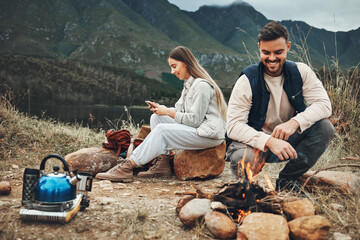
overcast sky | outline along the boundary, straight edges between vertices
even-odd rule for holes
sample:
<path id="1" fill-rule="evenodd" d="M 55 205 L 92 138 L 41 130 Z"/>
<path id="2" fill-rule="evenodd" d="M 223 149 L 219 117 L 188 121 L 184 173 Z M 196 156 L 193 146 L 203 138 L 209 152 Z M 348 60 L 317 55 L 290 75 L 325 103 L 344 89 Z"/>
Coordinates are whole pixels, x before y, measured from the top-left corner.
<path id="1" fill-rule="evenodd" d="M 317 28 L 323 28 L 330 31 L 347 31 L 359 28 L 360 26 L 360 0 L 271 0 L 245 0 L 267 18 L 271 20 L 299 20 Z M 175 4 L 181 9 L 189 11 L 196 11 L 201 5 L 229 5 L 237 0 L 167 0 L 171 3 Z"/>

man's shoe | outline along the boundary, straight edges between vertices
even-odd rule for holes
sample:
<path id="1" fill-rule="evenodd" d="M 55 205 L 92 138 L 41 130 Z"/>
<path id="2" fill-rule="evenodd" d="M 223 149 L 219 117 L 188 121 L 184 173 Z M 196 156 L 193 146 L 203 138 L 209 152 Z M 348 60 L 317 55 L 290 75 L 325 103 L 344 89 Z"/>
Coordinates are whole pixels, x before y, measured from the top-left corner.
<path id="1" fill-rule="evenodd" d="M 171 169 L 169 156 L 167 155 L 162 154 L 156 158 L 154 165 L 149 168 L 148 171 L 138 173 L 138 177 L 142 178 L 161 177 L 170 177 L 171 175 Z"/>
<path id="2" fill-rule="evenodd" d="M 302 185 L 302 184 L 298 179 L 288 178 L 278 178 L 276 181 L 276 191 L 291 191 L 296 193 L 301 192 L 303 192 Z"/>
<path id="3" fill-rule="evenodd" d="M 98 173 L 95 178 L 105 180 L 115 181 L 126 182 L 133 182 L 134 178 L 133 177 L 133 168 L 134 168 L 129 159 L 124 159 L 123 161 L 106 172 L 104 173 Z"/>

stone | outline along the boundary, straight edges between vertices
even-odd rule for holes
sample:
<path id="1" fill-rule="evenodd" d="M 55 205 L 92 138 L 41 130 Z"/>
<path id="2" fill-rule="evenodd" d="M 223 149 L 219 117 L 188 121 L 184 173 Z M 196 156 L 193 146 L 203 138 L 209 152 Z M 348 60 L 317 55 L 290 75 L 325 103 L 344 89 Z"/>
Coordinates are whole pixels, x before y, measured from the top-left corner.
<path id="1" fill-rule="evenodd" d="M 333 235 L 333 240 L 351 240 L 352 238 L 348 235 L 337 232 L 336 231 Z"/>
<path id="2" fill-rule="evenodd" d="M 179 213 L 179 218 L 181 222 L 185 225 L 190 227 L 194 227 L 198 221 L 199 224 L 201 221 L 207 213 L 211 211 L 211 204 L 209 199 L 200 199 L 196 198 L 190 201 L 182 207 Z"/>
<path id="3" fill-rule="evenodd" d="M 305 198 L 299 200 L 284 202 L 283 205 L 283 210 L 286 215 L 291 220 L 299 217 L 306 216 L 311 216 L 315 215 L 315 208 L 311 201 L 309 199 Z"/>
<path id="4" fill-rule="evenodd" d="M 223 143 L 216 147 L 202 150 L 179 150 L 179 152 L 175 154 L 174 161 L 174 171 L 177 178 L 181 180 L 187 180 L 191 179 L 198 178 L 204 179 L 217 176 L 223 172 L 225 165 L 225 158 L 224 160 L 226 146 L 224 141 Z"/>
<path id="5" fill-rule="evenodd" d="M 176 207 L 176 212 L 178 215 L 183 206 L 185 206 L 187 203 L 195 198 L 194 196 L 190 195 L 191 196 L 187 196 L 180 198 Z"/>
<path id="6" fill-rule="evenodd" d="M 69 166 L 70 171 L 78 169 L 78 172 L 86 172 L 90 173 L 94 176 L 100 172 L 105 172 L 116 165 L 121 161 L 121 157 L 117 156 L 113 151 L 102 148 L 93 147 L 91 148 L 84 148 L 77 151 L 69 154 L 64 157 Z"/>
<path id="7" fill-rule="evenodd" d="M 289 240 L 289 230 L 287 222 L 285 218 L 279 215 L 272 214 L 268 213 L 259 213 L 255 212 L 257 213 L 252 213 L 245 217 L 242 225 L 238 227 L 237 236 L 237 240 L 266 240 L 270 239 L 285 240 Z"/>
<path id="8" fill-rule="evenodd" d="M 11 191 L 11 185 L 9 181 L 1 181 L 0 184 L 0 195 L 9 195 Z"/>
<path id="9" fill-rule="evenodd" d="M 288 223 L 290 229 L 290 233 L 291 239 L 296 240 L 324 240 L 329 239 L 329 234 L 330 228 L 331 226 L 329 220 L 325 217 L 320 215 L 316 215 L 314 216 L 306 216 L 297 218 L 289 222 Z"/>
<path id="10" fill-rule="evenodd" d="M 211 209 L 214 210 L 221 210 L 219 211 L 223 210 L 227 210 L 227 207 L 222 203 L 218 201 L 213 201 L 215 202 L 211 202 Z"/>
<path id="11" fill-rule="evenodd" d="M 360 194 L 360 177 L 350 172 L 332 171 L 322 171 L 313 176 L 312 176 L 308 182 L 306 188 L 310 189 L 314 187 L 329 187 L 333 188 L 334 187 L 344 193 L 349 193 Z M 307 178 L 313 174 L 313 171 L 307 171 L 300 180 L 303 182 L 305 182 Z"/>
<path id="12" fill-rule="evenodd" d="M 220 212 L 214 211 L 210 211 L 212 212 L 208 212 L 205 216 L 205 224 L 209 231 L 213 234 L 216 239 L 233 239 L 236 235 L 236 224 L 226 215 Z"/>

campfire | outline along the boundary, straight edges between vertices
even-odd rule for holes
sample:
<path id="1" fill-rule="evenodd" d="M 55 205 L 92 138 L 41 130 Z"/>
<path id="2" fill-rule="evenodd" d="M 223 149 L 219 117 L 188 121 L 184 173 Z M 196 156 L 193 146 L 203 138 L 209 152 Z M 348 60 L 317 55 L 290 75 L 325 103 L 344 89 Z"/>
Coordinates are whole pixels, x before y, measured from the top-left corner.
<path id="1" fill-rule="evenodd" d="M 270 190 L 265 191 L 257 182 L 253 181 L 253 177 L 260 173 L 265 163 L 260 156 L 261 152 L 259 150 L 255 151 L 254 157 L 253 155 L 247 163 L 245 159 L 246 153 L 246 149 L 245 151 L 243 159 L 239 161 L 238 168 L 242 171 L 237 171 L 244 173 L 238 175 L 239 180 L 237 182 L 227 183 L 221 186 L 219 191 L 215 193 L 207 193 L 198 187 L 192 184 L 192 185 L 196 190 L 196 192 L 187 192 L 182 194 L 187 195 L 191 195 L 197 198 L 206 198 L 212 201 L 220 202 L 226 206 L 226 214 L 233 219 L 234 222 L 241 223 L 244 217 L 254 212 L 259 212 L 281 214 L 282 212 L 281 203 L 283 199 L 277 195 L 269 179 L 267 178 L 267 183 Z"/>
<path id="2" fill-rule="evenodd" d="M 289 239 L 289 235 L 295 238 L 302 239 L 326 239 L 329 233 L 330 225 L 329 220 L 322 216 L 315 215 L 315 209 L 311 202 L 307 199 L 303 199 L 280 192 L 276 192 L 269 178 L 264 174 L 265 179 L 267 184 L 267 188 L 261 186 L 252 178 L 262 171 L 265 162 L 261 156 L 262 152 L 258 151 L 254 152 L 249 161 L 246 161 L 246 150 L 244 156 L 238 165 L 239 171 L 238 181 L 224 184 L 215 192 L 208 192 L 191 183 L 195 191 L 190 191 L 176 194 L 181 195 L 188 195 L 179 200 L 176 210 L 182 223 L 190 227 L 195 226 L 197 222 L 204 221 L 207 228 L 216 238 L 223 239 L 233 239 L 236 234 L 237 239 L 262 239 L 265 235 L 267 239 Z"/>

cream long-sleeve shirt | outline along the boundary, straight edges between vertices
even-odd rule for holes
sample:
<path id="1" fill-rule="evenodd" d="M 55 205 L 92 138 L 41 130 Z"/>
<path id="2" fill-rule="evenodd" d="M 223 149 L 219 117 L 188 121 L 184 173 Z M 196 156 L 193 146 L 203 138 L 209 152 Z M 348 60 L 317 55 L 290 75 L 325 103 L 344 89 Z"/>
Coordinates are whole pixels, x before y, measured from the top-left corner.
<path id="1" fill-rule="evenodd" d="M 316 122 L 322 119 L 330 117 L 332 110 L 330 100 L 322 84 L 310 67 L 303 63 L 296 63 L 303 81 L 302 93 L 307 107 L 302 113 L 296 113 L 294 108 L 290 103 L 286 94 L 283 88 L 284 76 L 272 77 L 264 73 L 266 85 L 270 93 L 270 97 L 267 110 L 265 123 L 261 131 L 256 130 L 247 124 L 249 114 L 252 104 L 252 92 L 250 83 L 245 74 L 238 79 L 234 87 L 228 104 L 227 123 L 227 135 L 232 139 L 246 144 L 266 152 L 265 145 L 270 137 L 273 130 L 279 124 L 286 122 L 292 118 L 298 122 L 300 126 L 298 130 L 300 133 L 306 130 Z"/>

